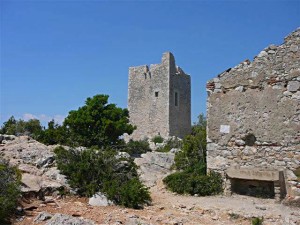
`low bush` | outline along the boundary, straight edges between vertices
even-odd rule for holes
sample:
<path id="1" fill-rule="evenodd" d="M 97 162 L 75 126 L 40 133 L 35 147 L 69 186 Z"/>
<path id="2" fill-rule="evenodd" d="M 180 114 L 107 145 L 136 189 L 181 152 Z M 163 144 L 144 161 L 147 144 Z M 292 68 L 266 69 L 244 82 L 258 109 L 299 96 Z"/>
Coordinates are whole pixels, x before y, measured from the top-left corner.
<path id="1" fill-rule="evenodd" d="M 147 140 L 135 141 L 131 140 L 126 144 L 123 145 L 125 146 L 121 148 L 120 151 L 122 151 L 126 152 L 131 155 L 140 155 L 149 151 L 151 151 L 149 144 Z"/>
<path id="2" fill-rule="evenodd" d="M 8 162 L 3 159 L 0 159 L 0 224 L 4 224 L 9 218 L 12 215 L 15 210 L 17 205 L 17 201 L 20 196 L 20 186 L 21 174 L 19 170 L 18 170 L 14 167 L 9 166 Z"/>
<path id="3" fill-rule="evenodd" d="M 179 194 L 189 194 L 193 195 L 197 194 L 201 196 L 204 196 L 216 194 L 220 193 L 222 190 L 222 179 L 221 175 L 213 172 L 208 175 L 200 175 L 195 173 L 191 173 L 187 171 L 183 171 L 181 172 L 177 172 L 168 176 L 163 180 L 166 185 L 168 189 Z"/>
<path id="4" fill-rule="evenodd" d="M 142 208 L 143 204 L 148 203 L 151 201 L 149 190 L 141 183 L 137 177 L 134 178 L 129 180 L 125 182 L 120 182 L 121 180 L 116 179 L 108 181 L 105 185 L 104 188 L 105 193 L 110 200 L 119 205 L 124 205 L 122 206 L 138 209 L 138 208 Z"/>
<path id="5" fill-rule="evenodd" d="M 140 208 L 143 204 L 147 204 L 151 200 L 148 190 L 140 181 L 137 173 L 136 166 L 132 160 L 123 158 L 119 159 L 116 157 L 116 151 L 109 149 L 100 150 L 92 149 L 88 149 L 80 151 L 74 149 L 66 150 L 62 147 L 58 147 L 54 151 L 56 155 L 56 159 L 58 168 L 63 174 L 67 176 L 70 186 L 75 189 L 79 195 L 90 197 L 98 192 L 104 193 L 108 198 L 116 204 L 134 208 Z"/>
<path id="6" fill-rule="evenodd" d="M 162 137 L 159 135 L 156 136 L 152 138 L 152 142 L 156 143 L 155 144 L 159 143 L 163 143 L 164 140 L 163 137 Z"/>

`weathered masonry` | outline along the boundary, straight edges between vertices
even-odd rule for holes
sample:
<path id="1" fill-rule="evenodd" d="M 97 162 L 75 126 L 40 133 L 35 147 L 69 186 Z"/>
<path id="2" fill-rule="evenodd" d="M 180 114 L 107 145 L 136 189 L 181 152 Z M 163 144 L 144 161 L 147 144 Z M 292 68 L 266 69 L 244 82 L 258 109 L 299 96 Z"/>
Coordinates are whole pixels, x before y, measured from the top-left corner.
<path id="1" fill-rule="evenodd" d="M 159 135 L 165 138 L 172 136 L 182 137 L 190 132 L 191 126 L 191 83 L 190 76 L 184 73 L 184 72 L 180 67 L 176 66 L 174 56 L 169 52 L 163 54 L 162 60 L 161 64 L 151 64 L 150 68 L 146 65 L 135 67 L 130 67 L 129 70 L 128 107 L 131 124 L 135 125 L 138 127 L 130 137 L 135 140 L 155 137 L 153 136 Z"/>
<path id="2" fill-rule="evenodd" d="M 208 133 L 207 158 L 208 169 L 221 172 L 226 180 L 225 192 L 229 193 L 234 192 L 245 194 L 270 196 L 278 200 L 287 194 L 291 196 L 300 196 L 300 179 L 294 174 L 300 171 L 300 28 L 299 28 L 287 36 L 283 44 L 279 46 L 271 45 L 259 53 L 252 62 L 246 60 L 235 67 L 227 70 L 211 80 L 207 82 L 208 99 L 207 106 Z"/>

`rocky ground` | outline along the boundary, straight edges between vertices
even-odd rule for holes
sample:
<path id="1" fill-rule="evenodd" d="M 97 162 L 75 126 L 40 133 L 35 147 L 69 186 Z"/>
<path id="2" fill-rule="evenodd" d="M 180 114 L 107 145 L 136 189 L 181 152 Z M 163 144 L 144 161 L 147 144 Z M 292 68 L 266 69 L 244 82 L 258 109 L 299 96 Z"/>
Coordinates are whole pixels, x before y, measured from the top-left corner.
<path id="1" fill-rule="evenodd" d="M 45 201 L 33 201 L 23 206 L 27 208 L 25 217 L 20 217 L 19 221 L 15 221 L 14 224 L 22 225 L 37 224 L 54 224 L 51 220 L 41 221 L 33 221 L 42 213 L 41 219 L 46 212 L 52 215 L 59 213 L 59 214 L 70 215 L 71 219 L 77 221 L 77 224 L 90 224 L 90 222 L 84 221 L 78 221 L 79 217 L 92 221 L 91 224 L 124 224 L 128 225 L 147 224 L 215 224 L 233 224 L 250 225 L 252 217 L 264 217 L 264 224 L 296 224 L 300 224 L 300 213 L 299 209 L 285 206 L 280 204 L 276 204 L 273 199 L 259 199 L 246 196 L 234 195 L 230 197 L 219 196 L 209 197 L 204 197 L 182 196 L 172 194 L 164 188 L 161 182 L 151 188 L 153 201 L 151 206 L 147 206 L 142 210 L 137 210 L 114 206 L 88 206 L 88 199 L 72 197 L 67 197 L 63 199 L 49 199 Z"/>
<path id="2" fill-rule="evenodd" d="M 221 196 L 205 197 L 183 196 L 174 194 L 166 190 L 162 182 L 162 178 L 170 172 L 170 168 L 174 155 L 170 153 L 167 154 L 151 152 L 142 156 L 142 158 L 136 159 L 136 163 L 140 166 L 140 171 L 142 178 L 150 188 L 152 199 L 152 205 L 148 206 L 141 210 L 128 209 L 123 207 L 115 206 L 92 206 L 88 204 L 89 199 L 72 196 L 61 198 L 53 194 L 40 201 L 38 198 L 24 198 L 22 202 L 22 207 L 18 207 L 21 215 L 13 220 L 13 224 L 23 225 L 36 224 L 46 225 L 63 224 L 72 224 L 76 225 L 91 224 L 125 224 L 129 225 L 146 224 L 238 224 L 244 225 L 251 224 L 251 219 L 255 217 L 264 217 L 264 224 L 291 224 L 300 225 L 300 212 L 299 208 L 290 207 L 280 204 L 276 204 L 274 199 L 260 199 L 246 196 L 236 195 L 229 197 Z M 53 150 L 55 146 L 46 146 L 27 137 L 3 137 L 0 149 L 1 154 L 13 164 L 19 166 L 23 173 L 23 184 L 22 191 L 25 193 L 42 193 L 47 195 L 47 191 L 62 185 L 66 185 L 64 178 L 55 167 L 53 160 Z"/>

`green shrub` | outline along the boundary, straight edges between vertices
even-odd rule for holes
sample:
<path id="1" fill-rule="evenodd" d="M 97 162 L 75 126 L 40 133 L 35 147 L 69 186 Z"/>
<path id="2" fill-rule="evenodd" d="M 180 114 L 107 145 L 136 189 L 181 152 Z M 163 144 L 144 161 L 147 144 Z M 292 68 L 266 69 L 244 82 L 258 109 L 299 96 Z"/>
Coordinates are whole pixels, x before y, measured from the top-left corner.
<path id="1" fill-rule="evenodd" d="M 200 165 L 206 165 L 206 146 L 203 146 L 203 144 L 200 139 L 198 135 L 194 136 L 195 135 L 187 135 L 183 140 L 181 151 L 176 154 L 174 159 L 175 163 L 175 168 L 179 170 L 187 170 L 185 169 L 191 170 L 199 168 Z M 204 174 L 202 172 L 201 174 L 205 175 L 205 171 Z M 206 168 L 203 170 L 206 171 Z"/>
<path id="2" fill-rule="evenodd" d="M 254 225 L 262 225 L 263 223 L 263 218 L 260 218 L 256 217 L 252 219 L 251 224 Z"/>
<path id="3" fill-rule="evenodd" d="M 5 223 L 6 219 L 7 221 L 14 211 L 17 205 L 17 201 L 20 196 L 20 187 L 21 173 L 14 167 L 9 166 L 8 162 L 2 159 L 0 159 L 0 224 Z"/>
<path id="4" fill-rule="evenodd" d="M 74 149 L 66 150 L 62 147 L 58 147 L 54 151 L 56 154 L 57 165 L 63 174 L 67 176 L 70 186 L 76 189 L 78 194 L 89 197 L 98 192 L 104 193 L 108 198 L 116 204 L 123 205 L 127 207 L 139 208 L 150 200 L 150 195 L 146 187 L 140 182 L 134 162 L 130 159 L 116 159 L 116 151 L 109 149 L 100 150 L 92 149 L 88 149 L 80 151 Z"/>
<path id="5" fill-rule="evenodd" d="M 139 180 L 137 177 L 132 179 L 131 179 L 126 182 L 120 182 L 121 180 L 116 179 L 108 181 L 106 183 L 104 186 L 104 190 L 109 199 L 113 201 L 115 203 L 119 205 L 122 205 L 126 207 L 135 208 L 135 209 L 142 208 L 143 204 L 147 203 L 151 201 L 150 194 L 148 188 L 143 185 Z"/>
<path id="6" fill-rule="evenodd" d="M 127 144 L 124 145 L 124 147 L 121 147 L 120 151 L 122 151 L 126 152 L 131 155 L 139 155 L 147 152 L 151 150 L 149 146 L 149 144 L 147 140 L 143 140 L 137 141 L 130 140 Z"/>
<path id="7" fill-rule="evenodd" d="M 181 148 L 182 144 L 182 141 L 176 138 L 177 139 L 169 139 L 166 144 L 162 147 L 159 148 L 155 151 L 162 152 L 168 152 L 173 148 Z"/>
<path id="8" fill-rule="evenodd" d="M 166 184 L 168 189 L 179 194 L 182 194 L 189 193 L 188 189 L 189 185 L 188 186 L 190 176 L 187 173 L 183 172 L 176 172 L 172 174 L 163 179 L 164 184 Z"/>
<path id="9" fill-rule="evenodd" d="M 222 190 L 222 177 L 218 174 L 213 172 L 208 175 L 198 175 L 200 174 L 192 173 L 187 171 L 183 171 L 181 172 L 177 172 L 166 177 L 163 181 L 166 185 L 168 189 L 179 194 L 189 194 L 193 195 L 197 194 L 201 196 L 204 196 L 216 194 L 220 193 Z"/>
<path id="10" fill-rule="evenodd" d="M 175 173 L 168 176 L 164 179 L 164 183 L 166 184 L 167 188 L 174 192 L 181 194 L 190 194 L 192 195 L 197 194 L 201 196 L 210 195 L 216 194 L 222 192 L 222 179 L 221 175 L 213 172 L 207 175 L 206 172 L 206 122 L 205 118 L 203 114 L 198 117 L 199 121 L 193 125 L 192 130 L 192 134 L 187 136 L 183 139 L 182 144 L 181 151 L 175 154 L 175 159 L 174 168 L 181 171 Z"/>
<path id="11" fill-rule="evenodd" d="M 152 138 L 152 142 L 156 143 L 155 144 L 159 143 L 163 143 L 164 139 L 159 135 L 156 136 Z"/>

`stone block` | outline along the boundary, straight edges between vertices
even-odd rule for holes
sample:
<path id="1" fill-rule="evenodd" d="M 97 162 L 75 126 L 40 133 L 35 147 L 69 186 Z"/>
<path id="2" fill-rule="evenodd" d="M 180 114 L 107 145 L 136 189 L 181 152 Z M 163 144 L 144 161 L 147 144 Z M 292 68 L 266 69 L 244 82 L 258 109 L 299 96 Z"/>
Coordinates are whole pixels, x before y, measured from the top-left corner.
<path id="1" fill-rule="evenodd" d="M 239 179 L 253 180 L 272 181 L 279 181 L 279 171 L 273 170 L 266 170 L 254 168 L 242 168 L 237 166 L 235 167 L 231 167 L 226 170 L 227 177 Z"/>
<path id="2" fill-rule="evenodd" d="M 300 82 L 298 81 L 289 81 L 287 86 L 287 90 L 290 92 L 295 92 L 300 89 Z"/>

